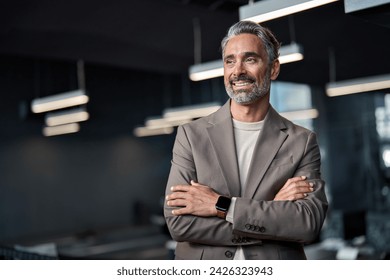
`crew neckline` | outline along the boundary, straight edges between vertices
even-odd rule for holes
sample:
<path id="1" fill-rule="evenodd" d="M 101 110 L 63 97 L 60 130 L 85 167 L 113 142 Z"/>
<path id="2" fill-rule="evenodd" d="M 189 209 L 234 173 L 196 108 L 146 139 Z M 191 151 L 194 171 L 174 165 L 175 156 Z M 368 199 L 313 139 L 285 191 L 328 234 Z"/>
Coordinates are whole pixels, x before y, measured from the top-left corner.
<path id="1" fill-rule="evenodd" d="M 231 119 L 233 120 L 233 127 L 237 129 L 244 130 L 249 130 L 253 131 L 257 130 L 261 130 L 264 124 L 264 120 L 256 122 L 245 122 L 239 121 L 235 119 Z"/>

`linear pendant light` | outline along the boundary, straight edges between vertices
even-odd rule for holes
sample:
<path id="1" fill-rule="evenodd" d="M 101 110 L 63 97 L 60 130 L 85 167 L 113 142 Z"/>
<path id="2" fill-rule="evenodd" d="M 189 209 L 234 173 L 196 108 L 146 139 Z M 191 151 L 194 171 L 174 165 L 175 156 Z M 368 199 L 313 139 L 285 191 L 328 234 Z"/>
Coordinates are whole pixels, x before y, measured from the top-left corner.
<path id="1" fill-rule="evenodd" d="M 174 128 L 172 127 L 153 128 L 145 127 L 137 127 L 133 130 L 133 134 L 137 137 L 144 137 L 149 136 L 164 135 L 171 134 L 174 132 Z"/>
<path id="2" fill-rule="evenodd" d="M 303 60 L 304 56 L 303 55 L 303 47 L 300 45 L 294 42 L 289 45 L 283 46 L 280 49 L 280 55 L 279 60 L 280 64 L 284 64 L 298 61 Z"/>
<path id="3" fill-rule="evenodd" d="M 78 123 L 69 123 L 71 124 L 57 125 L 59 126 L 44 127 L 42 131 L 43 135 L 46 136 L 52 136 L 65 134 L 74 133 L 78 132 L 80 129 L 80 127 Z"/>
<path id="4" fill-rule="evenodd" d="M 301 110 L 284 112 L 280 112 L 280 115 L 292 121 L 298 120 L 313 119 L 317 118 L 319 115 L 319 113 L 317 109 L 304 109 L 306 110 Z"/>
<path id="5" fill-rule="evenodd" d="M 184 118 L 180 116 L 174 117 L 170 117 L 166 118 L 162 117 L 158 116 L 160 117 L 150 117 L 145 120 L 145 126 L 149 128 L 160 128 L 178 126 L 189 122 L 193 119 L 191 118 Z"/>
<path id="6" fill-rule="evenodd" d="M 221 107 L 220 103 L 216 102 L 210 102 L 201 104 L 178 107 L 174 107 L 165 109 L 162 117 L 150 117 L 145 120 L 145 126 L 141 126 L 137 127 L 133 130 L 133 134 L 137 137 L 154 136 L 156 135 L 169 134 L 173 133 L 175 126 L 181 125 L 189 122 L 196 118 L 199 118 L 210 114 L 216 111 Z"/>
<path id="7" fill-rule="evenodd" d="M 289 15 L 323 5 L 333 2 L 339 1 L 337 0 L 262 0 L 254 3 L 239 7 L 239 16 L 240 20 L 244 20 L 253 21 L 258 23 Z"/>
<path id="8" fill-rule="evenodd" d="M 189 67 L 189 78 L 193 81 L 198 81 L 218 77 L 223 76 L 223 60 L 216 60 L 212 61 L 193 65 Z M 280 47 L 280 51 L 279 62 L 283 64 L 302 60 L 304 58 L 303 51 L 303 47 L 295 42 L 288 45 Z"/>
<path id="9" fill-rule="evenodd" d="M 47 113 L 45 117 L 45 121 L 47 126 L 55 126 L 70 123 L 85 121 L 89 119 L 89 113 L 83 108 L 75 108 L 77 109 L 72 109 L 64 111 L 55 112 L 51 112 Z"/>
<path id="10" fill-rule="evenodd" d="M 221 60 L 217 60 L 213 61 L 197 64 L 190 66 L 189 71 L 189 78 L 193 81 L 197 81 L 219 77 L 223 76 L 223 61 Z"/>
<path id="11" fill-rule="evenodd" d="M 326 91 L 327 95 L 331 97 L 351 94 L 364 92 L 385 89 L 390 88 L 390 74 L 384 74 L 386 75 L 381 75 L 361 78 L 341 81 L 328 83 L 326 86 Z"/>
<path id="12" fill-rule="evenodd" d="M 35 113 L 40 113 L 64 108 L 74 106 L 80 105 L 88 103 L 89 99 L 84 90 L 78 89 L 80 90 L 76 90 L 63 93 L 34 99 L 31 104 L 31 110 Z"/>
<path id="13" fill-rule="evenodd" d="M 183 119 L 189 119 L 198 118 L 209 115 L 219 109 L 222 106 L 217 102 L 210 102 L 212 103 L 207 103 L 195 105 L 186 106 L 173 108 L 168 108 L 163 111 L 163 117 L 166 118 L 176 118 L 176 120 Z"/>

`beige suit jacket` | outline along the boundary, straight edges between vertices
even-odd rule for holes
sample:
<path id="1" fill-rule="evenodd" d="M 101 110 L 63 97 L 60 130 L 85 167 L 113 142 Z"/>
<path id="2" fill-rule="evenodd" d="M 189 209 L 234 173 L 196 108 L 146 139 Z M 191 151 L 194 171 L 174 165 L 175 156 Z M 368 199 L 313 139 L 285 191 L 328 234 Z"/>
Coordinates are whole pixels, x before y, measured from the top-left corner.
<path id="1" fill-rule="evenodd" d="M 317 238 L 323 224 L 328 205 L 320 172 L 320 152 L 314 133 L 293 123 L 282 117 L 271 107 L 264 121 L 264 126 L 256 144 L 244 192 L 241 191 L 229 99 L 225 105 L 216 112 L 208 116 L 179 127 L 173 149 L 172 165 L 165 194 L 170 194 L 170 187 L 179 184 L 189 184 L 190 179 L 211 187 L 219 194 L 237 198 L 232 224 L 218 217 L 176 216 L 171 215 L 172 208 L 164 205 L 164 213 L 169 230 L 173 239 L 177 241 L 176 259 L 232 259 L 238 246 L 242 246 L 246 259 L 305 259 L 303 244 L 311 242 Z M 276 194 L 289 178 L 304 175 L 315 184 L 315 190 L 304 199 L 293 201 L 273 201 Z"/>

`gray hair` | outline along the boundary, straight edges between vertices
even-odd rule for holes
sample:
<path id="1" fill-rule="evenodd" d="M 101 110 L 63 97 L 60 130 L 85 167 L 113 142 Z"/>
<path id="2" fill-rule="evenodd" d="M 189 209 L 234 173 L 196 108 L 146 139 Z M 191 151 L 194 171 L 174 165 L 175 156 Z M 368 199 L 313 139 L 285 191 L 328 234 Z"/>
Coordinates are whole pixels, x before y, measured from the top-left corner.
<path id="1" fill-rule="evenodd" d="M 261 26 L 261 25 L 251 21 L 240 21 L 230 27 L 226 35 L 223 39 L 221 43 L 222 54 L 224 57 L 225 48 L 229 40 L 233 37 L 242 34 L 251 34 L 255 35 L 260 38 L 264 45 L 267 53 L 268 54 L 269 64 L 273 63 L 273 61 L 279 57 L 279 52 L 280 44 L 273 34 L 268 28 Z"/>

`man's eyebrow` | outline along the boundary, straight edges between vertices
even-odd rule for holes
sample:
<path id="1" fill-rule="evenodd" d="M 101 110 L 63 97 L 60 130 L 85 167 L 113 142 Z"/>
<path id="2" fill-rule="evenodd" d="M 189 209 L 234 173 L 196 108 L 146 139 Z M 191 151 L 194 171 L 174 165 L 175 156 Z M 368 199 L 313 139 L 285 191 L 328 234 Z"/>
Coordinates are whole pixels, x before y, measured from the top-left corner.
<path id="1" fill-rule="evenodd" d="M 256 57 L 260 57 L 260 55 L 258 53 L 254 52 L 244 52 L 243 56 L 246 57 L 252 57 L 250 56 Z M 229 59 L 231 59 L 235 57 L 235 55 L 231 54 L 232 55 L 228 55 L 224 57 L 224 60 Z"/>
<path id="2" fill-rule="evenodd" d="M 254 52 L 245 52 L 244 55 L 246 57 L 254 56 L 255 57 L 260 57 L 260 55 L 258 53 Z"/>
<path id="3" fill-rule="evenodd" d="M 234 57 L 234 55 L 232 54 L 230 55 L 228 55 L 224 57 L 224 60 L 229 59 L 235 58 Z"/>

